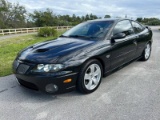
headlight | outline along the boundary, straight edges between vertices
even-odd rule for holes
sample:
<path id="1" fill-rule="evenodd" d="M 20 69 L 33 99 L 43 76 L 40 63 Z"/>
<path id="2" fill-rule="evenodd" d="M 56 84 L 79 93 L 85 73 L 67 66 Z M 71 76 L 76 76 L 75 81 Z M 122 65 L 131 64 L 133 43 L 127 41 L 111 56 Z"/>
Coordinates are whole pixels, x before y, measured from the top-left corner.
<path id="1" fill-rule="evenodd" d="M 31 71 L 36 72 L 55 72 L 59 71 L 64 68 L 64 65 L 60 64 L 39 64 Z"/>

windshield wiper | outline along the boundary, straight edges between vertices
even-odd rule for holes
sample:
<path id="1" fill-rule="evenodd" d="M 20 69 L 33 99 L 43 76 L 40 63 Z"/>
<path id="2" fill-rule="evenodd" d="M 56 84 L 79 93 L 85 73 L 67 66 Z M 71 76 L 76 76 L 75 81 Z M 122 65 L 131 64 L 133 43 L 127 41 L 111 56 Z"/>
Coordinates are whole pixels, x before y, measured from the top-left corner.
<path id="1" fill-rule="evenodd" d="M 70 36 L 60 35 L 62 36 L 58 36 L 61 37 L 68 37 Z"/>
<path id="2" fill-rule="evenodd" d="M 97 37 L 90 36 L 78 35 L 70 35 L 68 36 L 62 35 L 59 37 L 68 37 L 81 38 L 85 38 L 90 39 L 99 38 Z"/>
<path id="3" fill-rule="evenodd" d="M 88 38 L 88 36 L 78 35 L 69 35 L 69 37 L 83 37 Z"/>
<path id="4" fill-rule="evenodd" d="M 76 35 L 70 35 L 68 36 L 62 35 L 58 37 L 74 37 L 79 38 L 77 37 L 89 38 L 88 36 Z"/>
<path id="5" fill-rule="evenodd" d="M 69 37 L 74 37 L 78 38 L 82 37 L 80 38 L 85 38 L 89 39 L 98 38 L 96 37 L 89 36 L 79 35 L 69 35 Z"/>

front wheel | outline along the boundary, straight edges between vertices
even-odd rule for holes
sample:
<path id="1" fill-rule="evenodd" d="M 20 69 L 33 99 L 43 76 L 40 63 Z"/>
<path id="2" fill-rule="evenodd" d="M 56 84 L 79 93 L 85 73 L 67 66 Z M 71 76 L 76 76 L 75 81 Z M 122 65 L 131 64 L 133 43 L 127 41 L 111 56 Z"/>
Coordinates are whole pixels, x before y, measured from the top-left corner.
<path id="1" fill-rule="evenodd" d="M 149 42 L 146 46 L 144 51 L 143 52 L 141 61 L 142 59 L 142 61 L 146 61 L 150 58 L 151 52 L 151 44 Z"/>
<path id="2" fill-rule="evenodd" d="M 83 67 L 80 72 L 80 74 L 79 78 L 77 82 L 77 87 L 80 92 L 85 93 L 85 94 L 94 92 L 99 86 L 101 82 L 102 74 L 102 67 L 101 63 L 97 60 L 91 60 L 87 62 Z"/>

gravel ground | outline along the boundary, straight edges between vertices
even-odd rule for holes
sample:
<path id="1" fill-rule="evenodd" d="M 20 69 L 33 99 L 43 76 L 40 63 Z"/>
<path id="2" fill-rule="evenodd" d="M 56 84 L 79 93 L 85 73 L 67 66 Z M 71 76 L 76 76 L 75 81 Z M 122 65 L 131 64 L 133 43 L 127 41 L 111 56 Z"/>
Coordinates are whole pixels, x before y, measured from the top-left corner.
<path id="1" fill-rule="evenodd" d="M 26 33 L 18 34 L 14 34 L 8 35 L 0 36 L 0 40 L 2 40 L 14 37 L 22 36 L 30 34 L 36 34 L 36 32 L 32 33 Z"/>
<path id="2" fill-rule="evenodd" d="M 43 93 L 27 89 L 18 85 L 13 75 L 8 76 L 0 78 L 0 120 L 40 120 L 44 119 L 49 120 L 160 120 L 160 33 L 156 27 L 152 27 L 154 34 L 153 38 L 154 40 L 151 58 L 146 62 L 140 62 L 138 61 L 134 62 L 120 70 L 103 79 L 101 84 L 98 90 L 91 94 L 87 95 L 83 95 L 75 91 L 68 93 L 55 96 L 51 95 L 47 95 Z"/>

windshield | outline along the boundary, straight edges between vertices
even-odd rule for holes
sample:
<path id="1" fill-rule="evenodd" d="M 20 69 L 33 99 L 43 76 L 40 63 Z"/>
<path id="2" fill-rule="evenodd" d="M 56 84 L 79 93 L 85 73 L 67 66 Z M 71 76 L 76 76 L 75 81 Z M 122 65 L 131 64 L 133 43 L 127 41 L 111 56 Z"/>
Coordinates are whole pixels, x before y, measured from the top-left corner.
<path id="1" fill-rule="evenodd" d="M 64 33 L 61 37 L 77 37 L 88 38 L 103 39 L 109 30 L 112 25 L 113 25 L 113 21 L 90 21 L 92 22 L 88 22 L 82 23 L 76 26 Z"/>

